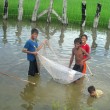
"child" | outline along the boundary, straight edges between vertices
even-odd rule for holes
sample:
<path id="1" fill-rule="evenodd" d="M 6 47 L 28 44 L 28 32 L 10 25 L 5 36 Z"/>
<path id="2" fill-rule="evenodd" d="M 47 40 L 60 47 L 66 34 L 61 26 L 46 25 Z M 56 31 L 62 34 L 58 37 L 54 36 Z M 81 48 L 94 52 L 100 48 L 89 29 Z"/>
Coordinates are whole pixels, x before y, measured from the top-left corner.
<path id="1" fill-rule="evenodd" d="M 100 90 L 96 90 L 94 86 L 89 86 L 88 88 L 88 92 L 89 92 L 91 97 L 95 97 L 98 98 L 103 95 L 103 92 Z"/>
<path id="2" fill-rule="evenodd" d="M 27 60 L 28 60 L 30 64 L 29 63 L 29 68 L 28 75 L 32 76 L 36 76 L 34 75 L 39 72 L 38 70 L 36 58 L 35 56 L 37 55 L 37 51 L 39 51 L 43 46 L 46 42 L 46 41 L 45 39 L 39 47 L 38 44 L 36 40 L 36 39 L 38 36 L 38 30 L 33 28 L 31 31 L 31 37 L 26 43 L 24 46 L 23 50 L 22 51 L 22 52 L 27 53 Z"/>
<path id="3" fill-rule="evenodd" d="M 81 46 L 89 55 L 90 51 L 90 48 L 88 44 L 86 42 L 88 38 L 87 35 L 83 34 L 81 37 L 82 45 Z M 85 74 L 86 74 L 86 63 L 85 61 L 84 66 L 82 73 Z M 84 59 L 85 58 L 88 56 L 84 55 Z"/>
<path id="4" fill-rule="evenodd" d="M 75 64 L 73 68 L 73 70 L 75 70 L 81 72 L 82 72 L 84 63 L 86 61 L 89 59 L 90 59 L 90 57 L 88 53 L 83 49 L 81 47 L 81 39 L 80 38 L 76 38 L 74 41 L 74 45 L 76 46 L 72 49 L 72 55 L 70 60 L 69 67 L 70 68 L 73 61 L 75 55 Z M 84 56 L 85 55 L 88 57 L 84 58 Z"/>

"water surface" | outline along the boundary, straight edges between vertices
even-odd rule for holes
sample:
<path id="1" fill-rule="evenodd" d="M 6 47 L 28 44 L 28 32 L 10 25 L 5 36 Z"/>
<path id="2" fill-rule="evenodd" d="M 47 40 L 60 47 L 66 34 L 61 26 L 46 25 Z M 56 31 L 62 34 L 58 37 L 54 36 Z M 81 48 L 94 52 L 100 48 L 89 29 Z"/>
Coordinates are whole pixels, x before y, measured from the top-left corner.
<path id="1" fill-rule="evenodd" d="M 110 43 L 110 30 L 104 29 L 98 29 L 88 28 L 82 29 L 78 26 L 69 26 L 67 27 L 59 25 L 53 24 L 49 25 L 45 23 L 34 23 L 26 22 L 6 21 L 2 21 L 1 19 L 0 24 L 0 72 L 19 77 L 36 83 L 36 85 L 32 85 L 28 83 L 0 74 L 0 110 L 110 110 L 110 87 L 109 83 L 110 81 L 110 72 L 109 74 L 110 66 L 110 49 L 109 51 Z M 28 77 L 27 73 L 28 71 L 28 62 L 26 59 L 26 54 L 22 53 L 21 51 L 26 41 L 30 36 L 30 30 L 34 27 L 39 29 L 39 41 L 45 38 L 49 39 L 49 40 L 52 45 L 52 47 L 57 55 L 61 64 L 68 66 L 74 39 L 84 33 L 88 35 L 88 43 L 91 48 L 91 59 L 87 62 L 90 68 L 94 75 L 94 76 L 89 75 L 91 74 L 87 70 L 88 77 L 80 79 L 75 85 L 74 83 L 67 85 L 60 84 L 55 82 L 44 68 L 42 66 L 41 73 L 39 76 L 32 77 Z M 97 99 L 90 98 L 86 88 L 91 85 L 93 85 L 97 88 L 103 90 L 104 94 L 101 98 Z"/>

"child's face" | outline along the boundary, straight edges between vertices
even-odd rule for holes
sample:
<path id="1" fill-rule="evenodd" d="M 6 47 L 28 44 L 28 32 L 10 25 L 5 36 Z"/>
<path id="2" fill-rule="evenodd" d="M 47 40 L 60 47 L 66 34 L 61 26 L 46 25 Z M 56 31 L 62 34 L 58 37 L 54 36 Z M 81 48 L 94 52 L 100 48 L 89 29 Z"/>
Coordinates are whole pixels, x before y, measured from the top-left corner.
<path id="1" fill-rule="evenodd" d="M 81 44 L 80 43 L 76 43 L 74 44 L 76 49 L 80 47 Z"/>
<path id="2" fill-rule="evenodd" d="M 36 33 L 34 33 L 31 35 L 32 39 L 36 39 L 38 36 L 38 34 Z"/>
<path id="3" fill-rule="evenodd" d="M 87 40 L 85 36 L 81 36 L 83 37 L 81 39 L 82 43 L 86 43 Z"/>
<path id="4" fill-rule="evenodd" d="M 96 97 L 96 92 L 94 90 L 91 94 L 90 92 L 90 96 L 92 97 Z"/>

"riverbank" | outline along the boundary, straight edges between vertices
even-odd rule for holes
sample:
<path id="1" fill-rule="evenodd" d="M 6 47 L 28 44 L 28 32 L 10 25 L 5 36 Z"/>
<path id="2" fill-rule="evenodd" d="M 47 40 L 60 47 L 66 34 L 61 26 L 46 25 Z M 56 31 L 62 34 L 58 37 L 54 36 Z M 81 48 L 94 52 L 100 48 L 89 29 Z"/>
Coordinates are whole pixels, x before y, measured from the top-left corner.
<path id="1" fill-rule="evenodd" d="M 86 0 L 87 2 L 87 8 L 86 10 L 87 12 L 86 25 L 88 25 L 92 26 L 94 18 L 96 11 L 96 7 L 98 2 L 99 2 L 103 5 L 102 6 L 101 14 L 99 22 L 99 26 L 103 27 L 107 27 L 108 26 L 108 22 L 110 17 L 109 9 L 110 11 L 109 0 L 96 0 L 94 1 Z M 74 23 L 72 24 L 76 23 L 74 24 L 80 24 L 81 18 L 81 4 L 82 0 L 67 0 L 67 12 L 69 24 Z M 24 0 L 23 8 L 24 8 L 23 20 L 30 20 L 32 16 L 32 14 L 36 0 Z M 9 0 L 9 9 L 8 13 L 9 15 L 9 19 L 13 19 L 17 20 L 18 12 L 18 0 Z M 63 0 L 55 0 L 53 6 L 53 7 L 60 16 L 62 15 L 62 6 Z M 40 13 L 44 10 L 48 8 L 50 1 L 51 0 L 45 0 L 45 3 L 44 0 L 41 0 L 40 2 L 40 6 L 38 12 L 39 13 Z M 2 18 L 3 12 L 3 1 L 0 1 L 0 15 Z M 52 16 L 52 22 L 55 21 L 53 22 L 57 22 L 59 23 L 57 19 L 53 14 Z M 42 21 L 46 21 L 47 15 L 44 15 L 43 17 L 38 20 Z"/>

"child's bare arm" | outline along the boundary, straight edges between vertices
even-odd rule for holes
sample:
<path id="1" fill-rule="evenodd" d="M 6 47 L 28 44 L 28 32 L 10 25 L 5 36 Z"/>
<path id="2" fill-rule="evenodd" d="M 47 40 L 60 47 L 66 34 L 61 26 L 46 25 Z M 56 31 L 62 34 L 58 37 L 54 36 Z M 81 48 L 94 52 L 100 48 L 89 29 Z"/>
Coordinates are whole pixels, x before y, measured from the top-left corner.
<path id="1" fill-rule="evenodd" d="M 89 54 L 83 49 L 82 48 L 83 53 L 87 56 L 86 58 L 82 60 L 84 62 L 91 58 Z"/>
<path id="2" fill-rule="evenodd" d="M 71 64 L 73 63 L 74 55 L 74 49 L 72 49 L 72 54 L 70 59 L 69 68 L 71 68 Z"/>
<path id="3" fill-rule="evenodd" d="M 30 54 L 37 55 L 37 51 L 33 52 L 29 51 L 25 48 L 24 49 L 23 47 L 22 52 Z"/>
<path id="4" fill-rule="evenodd" d="M 47 40 L 44 40 L 41 45 L 37 48 L 37 51 L 39 51 L 44 45 L 45 44 L 47 43 Z"/>

